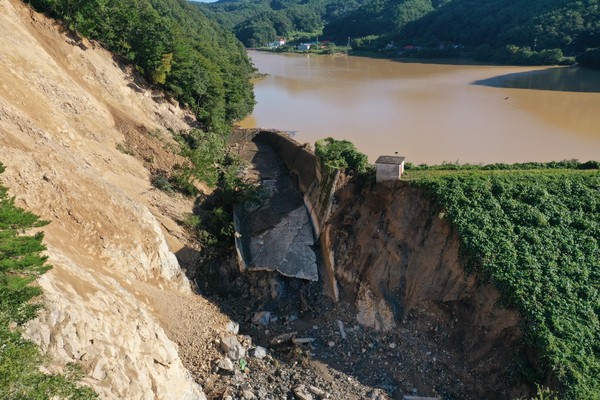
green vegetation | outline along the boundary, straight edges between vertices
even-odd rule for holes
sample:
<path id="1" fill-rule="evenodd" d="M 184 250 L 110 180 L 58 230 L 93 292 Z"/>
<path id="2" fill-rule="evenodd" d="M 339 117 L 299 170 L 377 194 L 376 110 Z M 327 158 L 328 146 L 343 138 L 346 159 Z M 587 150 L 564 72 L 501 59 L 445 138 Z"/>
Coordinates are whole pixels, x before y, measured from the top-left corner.
<path id="1" fill-rule="evenodd" d="M 353 47 L 374 51 L 382 50 L 389 42 L 392 46 L 392 54 L 402 53 L 412 57 L 441 57 L 472 56 L 479 60 L 510 64 L 553 64 L 567 62 L 562 54 L 577 55 L 589 47 L 598 47 L 600 43 L 597 33 L 600 28 L 600 2 L 596 0 L 582 2 L 563 0 L 549 2 L 542 0 L 516 0 L 509 3 L 502 0 L 485 0 L 481 1 L 465 0 L 370 0 L 347 15 L 326 25 L 323 36 L 335 39 L 356 38 Z M 407 44 L 417 45 L 423 50 L 403 52 L 402 47 Z M 371 37 L 365 44 L 364 37 Z"/>
<path id="2" fill-rule="evenodd" d="M 577 62 L 582 66 L 596 69 L 600 69 L 600 47 L 593 49 L 588 49 L 577 57 Z"/>
<path id="3" fill-rule="evenodd" d="M 246 46 L 255 47 L 264 46 L 278 36 L 294 39 L 301 33 L 312 38 L 319 35 L 320 39 L 345 44 L 351 37 L 351 47 L 356 50 L 382 53 L 394 57 L 403 56 L 424 58 L 473 57 L 482 61 L 522 65 L 571 63 L 573 57 L 590 48 L 600 48 L 600 0 L 575 1 L 571 0 L 516 0 L 509 2 L 502 0 L 359 0 L 346 2 L 331 0 L 231 0 L 200 6 L 207 14 L 235 32 Z M 299 20 L 293 18 L 298 14 L 307 17 Z M 405 45 L 415 46 L 407 51 Z M 593 65 L 583 62 L 584 66 Z"/>
<path id="4" fill-rule="evenodd" d="M 37 347 L 32 343 L 23 339 L 18 327 L 33 318 L 42 305 L 31 301 L 41 293 L 40 289 L 32 284 L 36 278 L 51 268 L 45 264 L 46 258 L 40 254 L 46 249 L 42 242 L 44 233 L 26 234 L 28 230 L 44 226 L 46 222 L 41 220 L 36 216 L 15 206 L 14 199 L 8 197 L 6 188 L 0 184 L 0 399 L 93 399 L 97 397 L 91 389 L 78 386 L 76 382 L 81 377 L 76 367 L 70 366 L 64 375 L 46 374 L 41 372 L 40 368 L 44 360 Z M 0 173 L 4 172 L 4 166 L 0 163 Z"/>
<path id="5" fill-rule="evenodd" d="M 213 130 L 222 134 L 228 131 L 231 123 L 242 118 L 251 112 L 254 102 L 250 78 L 253 72 L 253 68 L 241 44 L 229 33 L 207 18 L 195 7 L 182 0 L 30 0 L 29 3 L 37 9 L 65 21 L 68 27 L 91 39 L 99 41 L 109 49 L 116 52 L 132 63 L 148 80 L 170 92 L 182 103 L 192 108 L 205 130 Z"/>
<path id="6" fill-rule="evenodd" d="M 557 382 L 563 398 L 574 399 L 600 399 L 600 283 L 600 174 L 597 162 L 579 163 L 569 161 L 560 163 L 497 164 L 492 166 L 459 166 L 452 164 L 437 166 L 408 166 L 406 175 L 413 185 L 423 187 L 440 207 L 440 216 L 448 219 L 457 229 L 461 240 L 461 254 L 468 269 L 479 271 L 500 290 L 505 305 L 516 307 L 521 313 L 526 341 L 536 349 L 537 359 L 533 361 L 538 373 L 533 380 Z"/>
<path id="7" fill-rule="evenodd" d="M 183 225 L 190 229 L 203 247 L 202 257 L 205 264 L 229 253 L 232 243 L 231 239 L 234 233 L 232 215 L 234 205 L 247 202 L 257 202 L 261 196 L 258 186 L 245 180 L 242 173 L 247 164 L 237 156 L 229 152 L 225 139 L 215 132 L 206 132 L 196 129 L 192 130 L 175 136 L 180 145 L 180 153 L 188 162 L 184 165 L 178 165 L 173 172 L 169 174 L 163 171 L 156 171 L 151 178 L 152 184 L 157 188 L 167 192 L 179 192 L 187 196 L 199 195 L 197 184 L 201 182 L 214 189 L 211 195 L 207 197 L 201 196 L 194 212 L 183 221 Z"/>
<path id="8" fill-rule="evenodd" d="M 225 2 L 209 3 L 196 3 L 209 17 L 215 19 L 225 27 L 233 31 L 241 42 L 248 47 L 262 47 L 275 40 L 279 37 L 284 37 L 289 40 L 302 41 L 308 41 L 320 34 L 325 22 L 338 17 L 354 9 L 365 0 L 234 0 Z M 345 37 L 343 43 L 346 43 Z"/>
<path id="9" fill-rule="evenodd" d="M 315 144 L 315 154 L 322 163 L 330 168 L 344 170 L 348 173 L 361 176 L 372 175 L 373 169 L 369 164 L 367 156 L 357 150 L 353 143 L 345 140 L 339 140 L 329 137 L 329 138 L 318 140 Z"/>

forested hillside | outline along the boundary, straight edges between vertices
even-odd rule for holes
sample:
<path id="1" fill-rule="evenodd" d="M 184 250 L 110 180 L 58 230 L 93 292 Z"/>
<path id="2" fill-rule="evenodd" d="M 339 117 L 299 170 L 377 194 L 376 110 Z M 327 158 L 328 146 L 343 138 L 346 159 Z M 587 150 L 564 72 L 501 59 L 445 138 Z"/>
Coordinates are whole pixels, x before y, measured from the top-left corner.
<path id="1" fill-rule="evenodd" d="M 249 78 L 254 71 L 242 46 L 233 35 L 207 18 L 196 8 L 181 0 L 80 0 L 76 2 L 65 0 L 31 0 L 31 4 L 37 9 L 65 21 L 70 29 L 74 30 L 91 39 L 97 40 L 129 61 L 150 81 L 163 87 L 183 103 L 191 107 L 205 128 L 224 132 L 233 121 L 241 119 L 252 111 L 254 100 Z"/>
<path id="2" fill-rule="evenodd" d="M 518 0 L 507 3 L 501 0 L 474 1 L 470 0 L 452 0 L 451 2 L 415 22 L 408 24 L 395 34 L 395 39 L 407 38 L 424 41 L 431 44 L 441 41 L 446 41 L 462 44 L 471 49 L 475 49 L 479 46 L 488 46 L 492 49 L 501 49 L 508 45 L 514 45 L 524 48 L 528 47 L 532 50 L 560 49 L 565 55 L 577 55 L 587 48 L 600 46 L 600 2 L 596 0 L 577 1 L 569 0 L 546 1 L 542 0 Z M 491 53 L 480 57 L 503 61 L 503 55 Z"/>
<path id="3" fill-rule="evenodd" d="M 424 57 L 469 56 L 484 61 L 519 64 L 540 64 L 561 62 L 564 56 L 577 56 L 587 49 L 600 47 L 600 2 L 596 0 L 575 1 L 569 0 L 546 1 L 542 0 L 516 0 L 508 2 L 499 0 L 371 0 L 344 2 L 320 0 L 297 1 L 293 0 L 263 1 L 237 0 L 201 6 L 236 34 L 248 46 L 264 45 L 278 35 L 285 36 L 294 31 L 313 32 L 322 25 L 321 38 L 345 43 L 350 37 L 354 49 L 380 51 L 387 47 L 388 55 L 397 56 L 405 45 L 414 45 L 425 51 L 415 55 Z M 300 13 L 306 16 L 306 23 L 298 23 L 291 16 Z"/>
<path id="4" fill-rule="evenodd" d="M 210 17 L 215 19 L 225 27 L 233 31 L 239 39 L 248 47 L 258 47 L 263 46 L 281 36 L 288 38 L 292 36 L 301 37 L 308 37 L 320 34 L 325 23 L 343 16 L 355 9 L 367 0 L 237 0 L 208 3 L 194 3 L 199 7 Z"/>

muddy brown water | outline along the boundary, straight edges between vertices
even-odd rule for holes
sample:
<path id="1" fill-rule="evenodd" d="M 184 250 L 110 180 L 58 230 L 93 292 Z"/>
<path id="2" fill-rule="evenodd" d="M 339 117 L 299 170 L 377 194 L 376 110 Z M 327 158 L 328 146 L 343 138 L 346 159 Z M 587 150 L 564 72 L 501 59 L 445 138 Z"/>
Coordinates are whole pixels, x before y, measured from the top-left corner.
<path id="1" fill-rule="evenodd" d="M 600 72 L 571 68 L 524 67 L 406 63 L 389 60 L 347 56 L 288 55 L 259 52 L 249 52 L 258 71 L 269 75 L 255 82 L 255 92 L 258 103 L 252 116 L 241 122 L 241 127 L 252 128 L 261 127 L 292 131 L 299 142 L 313 143 L 318 139 L 330 136 L 351 141 L 373 161 L 378 155 L 398 152 L 414 163 L 453 161 L 478 163 L 540 161 L 575 159 L 583 161 L 600 158 Z"/>

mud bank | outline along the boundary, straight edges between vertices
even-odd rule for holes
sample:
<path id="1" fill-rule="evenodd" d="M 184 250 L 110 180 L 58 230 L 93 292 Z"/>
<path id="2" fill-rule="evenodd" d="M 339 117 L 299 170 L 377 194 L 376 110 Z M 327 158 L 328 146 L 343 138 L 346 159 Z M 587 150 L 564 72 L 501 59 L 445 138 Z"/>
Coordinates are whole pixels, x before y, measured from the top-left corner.
<path id="1" fill-rule="evenodd" d="M 335 275 L 343 298 L 355 302 L 358 323 L 380 330 L 401 329 L 407 318 L 425 318 L 434 322 L 447 333 L 442 343 L 458 357 L 462 359 L 488 383 L 491 394 L 501 397 L 509 395 L 506 379 L 509 367 L 521 342 L 518 312 L 498 307 L 499 293 L 495 288 L 483 282 L 477 274 L 467 274 L 461 264 L 458 235 L 419 188 L 412 187 L 401 181 L 362 189 L 352 184 L 343 185 L 336 193 L 336 208 L 326 228 L 331 239 L 330 248 L 335 260 Z"/>

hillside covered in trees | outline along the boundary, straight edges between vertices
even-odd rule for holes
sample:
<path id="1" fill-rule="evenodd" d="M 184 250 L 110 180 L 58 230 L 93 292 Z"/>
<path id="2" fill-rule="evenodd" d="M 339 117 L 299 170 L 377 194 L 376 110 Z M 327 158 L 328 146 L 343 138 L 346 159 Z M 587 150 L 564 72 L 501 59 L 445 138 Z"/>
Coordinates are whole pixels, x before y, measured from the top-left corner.
<path id="1" fill-rule="evenodd" d="M 75 2 L 67 0 L 31 0 L 30 4 L 38 10 L 65 21 L 69 28 L 87 37 L 98 41 L 130 62 L 151 82 L 162 87 L 192 109 L 206 129 L 225 132 L 233 121 L 239 120 L 251 112 L 254 104 L 252 86 L 249 81 L 253 68 L 242 46 L 233 35 L 205 16 L 196 8 L 182 0 L 79 0 Z"/>
<path id="2" fill-rule="evenodd" d="M 286 36 L 299 31 L 321 35 L 322 39 L 345 43 L 350 37 L 353 49 L 379 51 L 387 47 L 388 53 L 395 56 L 407 44 L 428 50 L 419 56 L 436 57 L 467 55 L 480 60 L 519 64 L 540 64 L 561 62 L 564 56 L 577 56 L 588 49 L 600 47 L 600 2 L 596 0 L 575 1 L 571 0 L 546 1 L 540 0 L 516 0 L 508 2 L 500 0 L 371 0 L 344 2 L 321 0 L 298 1 L 294 0 L 261 1 L 243 0 L 220 1 L 213 4 L 206 4 L 199 6 L 235 33 L 246 46 L 264 45 L 278 36 Z M 582 58 L 584 64 L 592 65 L 595 57 Z M 300 15 L 311 24 L 295 22 L 301 20 Z"/>
<path id="3" fill-rule="evenodd" d="M 194 3 L 210 17 L 235 33 L 238 38 L 246 47 L 260 47 L 280 36 L 290 37 L 308 38 L 321 33 L 325 22 L 341 18 L 365 2 L 365 0 L 258 0 L 234 0 L 230 1 L 219 1 L 215 3 Z"/>

